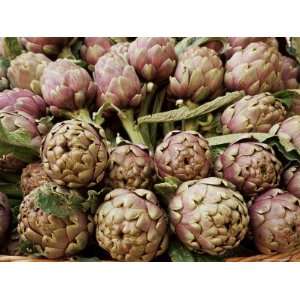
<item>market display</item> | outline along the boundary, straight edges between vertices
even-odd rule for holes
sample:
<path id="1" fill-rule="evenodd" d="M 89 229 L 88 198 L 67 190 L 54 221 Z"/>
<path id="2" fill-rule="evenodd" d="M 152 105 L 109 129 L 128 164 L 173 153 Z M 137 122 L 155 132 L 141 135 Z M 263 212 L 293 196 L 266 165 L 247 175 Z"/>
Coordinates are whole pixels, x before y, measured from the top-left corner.
<path id="1" fill-rule="evenodd" d="M 250 37 L 189 37 L 185 38 L 165 37 L 2 37 L 0 41 L 0 261 L 26 260 L 61 261 L 175 261 L 254 261 L 277 260 L 300 260 L 300 38 Z"/>

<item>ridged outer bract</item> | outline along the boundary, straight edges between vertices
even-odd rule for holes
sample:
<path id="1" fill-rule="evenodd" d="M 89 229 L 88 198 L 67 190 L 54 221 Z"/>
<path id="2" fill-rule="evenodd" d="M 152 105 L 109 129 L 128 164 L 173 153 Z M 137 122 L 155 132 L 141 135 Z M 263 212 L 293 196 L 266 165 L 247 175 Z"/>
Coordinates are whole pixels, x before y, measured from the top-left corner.
<path id="1" fill-rule="evenodd" d="M 4 194 L 0 192 L 0 244 L 3 241 L 9 228 L 11 216 L 9 201 L 5 194 Z"/>
<path id="2" fill-rule="evenodd" d="M 287 169 L 283 174 L 283 184 L 286 190 L 295 196 L 300 199 L 300 172 L 299 165 L 293 165 Z"/>

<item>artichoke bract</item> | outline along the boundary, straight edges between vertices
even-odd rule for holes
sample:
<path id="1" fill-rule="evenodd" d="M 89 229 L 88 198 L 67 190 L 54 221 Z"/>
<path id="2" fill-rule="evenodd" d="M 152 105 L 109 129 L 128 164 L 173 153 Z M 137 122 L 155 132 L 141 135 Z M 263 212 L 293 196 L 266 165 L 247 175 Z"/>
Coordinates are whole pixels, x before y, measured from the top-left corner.
<path id="1" fill-rule="evenodd" d="M 1 49 L 0 52 L 0 92 L 8 88 L 9 86 L 9 82 L 7 78 L 7 70 L 9 66 L 9 61 L 1 57 Z M 0 47 L 1 45 L 1 39 L 0 41 Z"/>
<path id="2" fill-rule="evenodd" d="M 16 88 L 12 90 L 6 90 L 0 93 L 0 109 L 3 111 L 13 112 L 16 111 L 21 111 L 26 113 L 32 117 L 37 119 L 42 117 L 46 115 L 46 111 L 47 105 L 44 99 L 30 91 L 25 89 L 20 89 Z"/>
<path id="3" fill-rule="evenodd" d="M 87 37 L 85 38 L 84 39 L 84 43 L 81 48 L 80 50 L 81 56 L 90 66 L 94 66 L 97 62 L 100 57 L 109 51 L 111 46 L 111 42 L 109 38 L 103 37 Z"/>
<path id="4" fill-rule="evenodd" d="M 93 231 L 93 225 L 92 218 L 79 210 L 74 210 L 64 216 L 57 216 L 56 214 L 50 213 L 42 209 L 42 201 L 57 201 L 62 200 L 67 202 L 75 198 L 79 201 L 83 201 L 82 196 L 77 192 L 48 183 L 41 186 L 35 189 L 26 196 L 22 202 L 20 208 L 20 213 L 18 217 L 18 230 L 21 240 L 32 244 L 35 250 L 42 255 L 48 258 L 57 258 L 75 255 L 84 249 L 88 242 L 89 237 Z"/>
<path id="5" fill-rule="evenodd" d="M 282 164 L 276 157 L 272 148 L 266 144 L 255 142 L 238 142 L 228 146 L 223 153 L 219 155 L 215 163 L 215 174 L 219 177 L 226 179 L 235 185 L 239 191 L 248 196 L 254 196 L 270 188 L 276 187 L 279 183 L 282 169 Z"/>
<path id="6" fill-rule="evenodd" d="M 182 181 L 204 178 L 208 175 L 211 165 L 211 156 L 209 147 L 207 142 L 198 132 L 192 131 L 179 131 L 175 130 L 167 134 L 163 140 L 162 143 L 157 146 L 154 157 L 155 166 L 158 176 L 162 178 L 171 177 L 175 177 Z"/>
<path id="7" fill-rule="evenodd" d="M 100 57 L 95 67 L 94 78 L 98 88 L 97 104 L 99 108 L 104 102 L 111 102 L 119 108 L 126 108 L 138 106 L 143 98 L 142 85 L 133 67 L 129 65 L 127 61 L 121 56 L 113 52 L 110 52 Z"/>
<path id="8" fill-rule="evenodd" d="M 176 65 L 176 55 L 173 42 L 170 38 L 164 37 L 139 37 L 131 43 L 129 47 L 128 53 L 129 59 L 130 64 L 136 69 L 137 73 L 147 81 L 159 82 L 168 79 L 170 75 L 172 75 Z"/>
<path id="9" fill-rule="evenodd" d="M 279 100 L 278 100 L 272 95 L 268 93 L 262 93 L 254 96 L 245 96 L 240 100 L 226 108 L 223 112 L 220 119 L 223 133 L 226 134 L 233 133 L 256 132 L 268 132 L 273 125 L 284 120 L 287 113 L 285 108 Z"/>
<path id="10" fill-rule="evenodd" d="M 121 56 L 128 62 L 129 60 L 129 56 L 128 52 L 130 44 L 129 42 L 121 42 L 116 44 L 115 44 L 110 48 L 110 52 L 112 52 L 117 54 Z"/>
<path id="11" fill-rule="evenodd" d="M 45 138 L 41 148 L 41 155 L 43 167 L 46 173 L 55 183 L 72 188 L 89 187 L 94 186 L 100 183 L 104 176 L 105 170 L 108 164 L 108 155 L 105 137 L 103 129 L 92 124 L 73 119 L 58 123 L 54 126 Z"/>
<path id="12" fill-rule="evenodd" d="M 41 77 L 41 89 L 43 97 L 51 109 L 64 109 L 72 111 L 85 107 L 92 103 L 96 95 L 97 88 L 90 75 L 86 70 L 67 59 L 59 59 L 54 62 L 49 63 L 45 69 Z"/>
<path id="13" fill-rule="evenodd" d="M 189 249 L 198 252 L 203 252 L 212 255 L 222 255 L 227 251 L 237 247 L 246 235 L 249 219 L 247 207 L 241 194 L 235 190 L 234 186 L 225 180 L 214 177 L 204 178 L 206 179 L 187 181 L 180 185 L 174 197 L 170 200 L 169 207 L 169 212 L 171 227 L 181 242 Z"/>
<path id="14" fill-rule="evenodd" d="M 168 89 L 169 96 L 178 99 L 187 99 L 197 103 L 207 97 L 215 98 L 222 90 L 224 75 L 224 70 L 222 62 L 215 51 L 206 47 L 190 47 L 179 56 L 178 62 L 174 76 L 170 78 Z"/>
<path id="15" fill-rule="evenodd" d="M 18 56 L 13 60 L 11 62 L 7 72 L 7 76 L 10 82 L 11 87 L 15 87 L 30 90 L 37 94 L 41 94 L 40 85 L 40 79 L 45 68 L 45 67 L 52 61 L 43 54 L 39 53 L 26 52 Z"/>
<path id="16" fill-rule="evenodd" d="M 24 37 L 22 38 L 21 39 L 22 43 L 27 50 L 32 52 L 39 53 L 43 53 L 50 56 L 57 55 L 61 50 L 68 42 L 70 38 L 64 37 Z"/>
<path id="17" fill-rule="evenodd" d="M 0 156 L 0 172 L 7 173 L 16 173 L 23 169 L 24 168 L 26 164 L 22 161 L 16 158 L 13 154 L 9 153 L 10 154 L 7 154 Z"/>
<path id="18" fill-rule="evenodd" d="M 224 80 L 226 88 L 231 91 L 238 91 L 242 90 L 249 95 L 253 95 L 265 92 L 275 92 L 281 90 L 281 75 L 280 71 L 281 55 L 276 48 L 268 45 L 262 42 L 257 42 L 255 43 L 251 43 L 245 48 L 237 52 L 227 61 L 225 66 L 226 70 Z"/>
<path id="19" fill-rule="evenodd" d="M 300 200 L 289 192 L 279 189 L 270 189 L 255 199 L 249 210 L 251 231 L 254 237 L 255 245 L 259 251 L 265 254 L 269 254 L 281 252 L 285 252 L 300 245 Z"/>
<path id="20" fill-rule="evenodd" d="M 281 62 L 280 71 L 282 83 L 282 88 L 280 89 L 295 89 L 299 87 L 299 84 L 298 79 L 300 75 L 300 69 L 296 61 L 291 58 L 284 56 L 281 57 Z"/>
<path id="21" fill-rule="evenodd" d="M 31 192 L 31 191 L 40 186 L 50 181 L 50 180 L 43 168 L 41 164 L 42 163 L 31 163 L 26 166 L 22 171 L 20 184 L 23 195 L 25 196 Z"/>
<path id="22" fill-rule="evenodd" d="M 0 192 L 0 245 L 5 237 L 10 225 L 11 214 L 10 209 L 8 198 L 7 199 L 6 195 Z"/>
<path id="23" fill-rule="evenodd" d="M 119 188 L 129 189 L 129 190 L 142 188 L 143 189 L 147 189 L 151 188 L 154 182 L 155 176 L 155 172 L 153 158 L 148 149 L 142 145 L 138 145 L 129 143 L 125 143 L 127 144 L 116 146 L 118 147 L 113 148 L 109 155 L 109 165 L 106 173 L 105 182 L 106 184 L 114 189 Z"/>
<path id="24" fill-rule="evenodd" d="M 283 183 L 287 191 L 300 199 L 300 170 L 299 165 L 294 165 L 290 167 L 283 173 Z"/>
<path id="25" fill-rule="evenodd" d="M 96 236 L 99 246 L 109 252 L 112 258 L 121 261 L 149 261 L 165 252 L 168 246 L 168 225 L 167 216 L 163 209 L 159 207 L 158 201 L 155 195 L 150 191 L 142 189 L 131 191 L 124 189 L 115 189 L 105 196 L 104 202 L 99 207 L 95 216 Z"/>
<path id="26" fill-rule="evenodd" d="M 289 118 L 288 118 L 281 123 L 280 124 L 276 124 L 270 129 L 270 133 L 272 134 L 276 134 L 279 138 L 284 140 L 292 145 L 299 151 L 300 151 L 300 116 L 296 115 Z"/>

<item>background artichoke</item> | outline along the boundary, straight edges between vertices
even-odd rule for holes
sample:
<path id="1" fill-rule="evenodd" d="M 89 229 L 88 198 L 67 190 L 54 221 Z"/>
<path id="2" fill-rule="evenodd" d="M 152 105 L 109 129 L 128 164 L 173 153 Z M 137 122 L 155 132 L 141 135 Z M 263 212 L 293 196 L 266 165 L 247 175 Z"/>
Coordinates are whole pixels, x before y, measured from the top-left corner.
<path id="1" fill-rule="evenodd" d="M 40 79 L 45 67 L 52 61 L 43 54 L 39 53 L 26 52 L 18 56 L 13 60 L 12 60 L 8 69 L 7 74 L 11 87 L 15 87 L 30 90 L 37 94 L 41 94 L 40 85 Z"/>
<path id="2" fill-rule="evenodd" d="M 41 164 L 42 163 L 31 163 L 26 166 L 22 171 L 21 178 L 21 183 L 20 181 L 22 193 L 25 197 L 28 194 L 33 190 L 38 187 L 50 181 L 50 180 L 43 168 Z"/>
<path id="3" fill-rule="evenodd" d="M 112 149 L 109 156 L 109 165 L 106 173 L 105 182 L 106 184 L 114 189 L 117 188 L 122 188 L 132 190 L 141 188 L 143 189 L 147 189 L 151 188 L 154 182 L 155 176 L 155 172 L 153 158 L 148 149 L 142 145 L 138 145 L 127 143 L 126 144 L 118 146 Z"/>
<path id="4" fill-rule="evenodd" d="M 43 97 L 49 106 L 54 110 L 58 108 L 73 111 L 86 106 L 92 102 L 95 98 L 97 89 L 95 84 L 87 71 L 83 68 L 66 59 L 59 59 L 54 62 L 51 62 L 44 70 L 41 80 L 41 89 Z"/>
<path id="5" fill-rule="evenodd" d="M 137 73 L 141 76 L 147 81 L 159 82 L 168 79 L 170 75 L 172 75 L 176 65 L 176 56 L 173 42 L 170 38 L 164 37 L 139 37 L 130 44 L 128 52 L 129 60 L 130 64 L 136 69 Z"/>
<path id="6" fill-rule="evenodd" d="M 249 209 L 251 230 L 254 237 L 255 243 L 259 251 L 265 254 L 269 254 L 279 252 L 283 252 L 294 248 L 300 244 L 300 200 L 291 194 L 280 189 L 271 189 L 266 192 L 255 199 L 255 200 Z"/>
<path id="7" fill-rule="evenodd" d="M 242 90 L 249 95 L 253 95 L 265 92 L 275 92 L 281 90 L 281 85 L 280 62 L 281 56 L 277 49 L 262 42 L 255 43 L 251 43 L 245 48 L 235 53 L 225 64 L 226 71 L 224 80 L 227 89 L 231 91 L 237 91 Z"/>
<path id="8" fill-rule="evenodd" d="M 243 199 L 242 195 L 235 190 L 233 185 L 226 181 L 215 177 L 211 177 L 199 180 L 188 181 L 180 185 L 175 195 L 171 200 L 169 204 L 169 212 L 171 227 L 183 244 L 188 248 L 194 251 L 203 252 L 213 255 L 222 255 L 227 251 L 238 246 L 245 236 L 248 227 L 249 219 L 247 207 Z"/>
<path id="9" fill-rule="evenodd" d="M 133 67 L 129 65 L 127 61 L 121 56 L 113 52 L 106 54 L 99 59 L 95 67 L 94 78 L 98 88 L 97 104 L 99 108 L 103 103 L 110 101 L 115 105 L 120 108 L 133 107 L 138 106 L 143 98 L 140 81 Z"/>
<path id="10" fill-rule="evenodd" d="M 0 156 L 0 172 L 7 173 L 17 173 L 25 167 L 26 163 L 18 159 L 11 153 L 7 154 Z"/>
<path id="11" fill-rule="evenodd" d="M 291 58 L 284 56 L 281 57 L 281 62 L 280 71 L 282 83 L 282 88 L 280 89 L 296 89 L 300 86 L 298 81 L 300 73 L 300 69 L 296 61 Z"/>
<path id="12" fill-rule="evenodd" d="M 37 188 L 25 197 L 20 207 L 18 230 L 21 240 L 27 242 L 31 243 L 35 250 L 40 254 L 49 258 L 58 258 L 77 254 L 85 248 L 88 242 L 88 239 L 93 230 L 93 224 L 89 216 L 79 210 L 75 210 L 64 216 L 58 216 L 43 210 L 40 206 L 50 199 L 55 202 L 62 201 L 67 203 L 71 200 L 78 199 L 79 202 L 84 200 L 79 193 L 48 183 Z"/>
<path id="13" fill-rule="evenodd" d="M 124 189 L 116 189 L 105 196 L 104 202 L 99 207 L 95 216 L 96 236 L 98 242 L 100 246 L 110 253 L 112 258 L 121 261 L 150 261 L 155 257 L 165 252 L 168 245 L 168 230 L 167 225 L 168 223 L 166 213 L 160 208 L 157 200 L 154 194 L 150 191 L 142 189 L 131 191 Z"/>
<path id="14" fill-rule="evenodd" d="M 41 150 L 41 154 L 43 167 L 47 175 L 55 182 L 60 185 L 64 185 L 70 188 L 90 187 L 99 184 L 104 177 L 104 173 L 108 163 L 108 156 L 106 143 L 104 133 L 102 129 L 89 123 L 73 119 L 73 120 L 64 121 L 56 124 L 51 130 L 44 140 Z"/>
<path id="15" fill-rule="evenodd" d="M 111 45 L 110 52 L 111 52 L 115 53 L 121 56 L 128 62 L 129 60 L 129 56 L 128 52 L 130 44 L 129 42 L 122 42 L 115 44 L 112 47 Z"/>
<path id="16" fill-rule="evenodd" d="M 211 164 L 211 155 L 207 141 L 197 132 L 191 131 L 173 131 L 166 135 L 161 144 L 158 145 L 156 149 L 154 158 L 155 162 L 155 166 L 157 173 L 161 178 L 169 177 L 175 177 L 182 181 L 204 178 L 208 175 Z"/>
<path id="17" fill-rule="evenodd" d="M 294 165 L 290 167 L 283 173 L 283 183 L 287 191 L 295 196 L 300 199 L 300 170 L 298 165 Z"/>
<path id="18" fill-rule="evenodd" d="M 5 237 L 9 227 L 10 223 L 11 214 L 10 209 L 9 202 L 5 194 L 4 194 L 0 192 L 0 243 L 2 243 L 2 242 Z"/>
<path id="19" fill-rule="evenodd" d="M 254 142 L 239 142 L 228 146 L 224 152 L 218 157 L 215 163 L 215 174 L 219 177 L 226 179 L 235 185 L 239 191 L 240 191 L 249 197 L 273 187 L 276 187 L 279 183 L 282 165 L 280 161 L 276 157 L 272 148 L 266 144 Z"/>
<path id="20" fill-rule="evenodd" d="M 268 93 L 262 93 L 257 95 L 251 96 L 245 96 L 240 100 L 226 108 L 222 114 L 220 120 L 222 125 L 222 129 L 224 134 L 234 133 L 253 132 L 268 132 L 273 125 L 280 122 L 284 120 L 286 115 L 286 110 L 279 100 L 278 101 L 275 97 Z"/>
<path id="21" fill-rule="evenodd" d="M 224 74 L 224 70 L 222 62 L 214 50 L 204 47 L 199 48 L 197 47 L 190 47 L 183 53 L 179 57 L 174 76 L 170 78 L 168 89 L 168 94 L 175 99 L 187 99 L 196 102 L 200 101 L 208 97 L 214 98 L 215 96 L 219 95 L 222 89 Z"/>

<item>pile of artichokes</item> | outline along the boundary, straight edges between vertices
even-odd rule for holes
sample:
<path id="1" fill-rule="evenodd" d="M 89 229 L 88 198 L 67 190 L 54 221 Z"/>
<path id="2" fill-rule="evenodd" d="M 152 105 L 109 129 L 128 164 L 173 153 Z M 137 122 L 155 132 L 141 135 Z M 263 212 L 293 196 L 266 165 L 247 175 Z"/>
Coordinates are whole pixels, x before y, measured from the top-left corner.
<path id="1" fill-rule="evenodd" d="M 191 37 L 187 38 L 149 37 L 128 38 L 122 37 L 34 37 L 10 38 L 2 37 L 0 41 L 0 255 L 18 255 L 77 261 L 214 261 L 236 256 L 282 253 L 300 248 L 300 59 L 299 38 L 235 37 L 225 38 Z"/>

